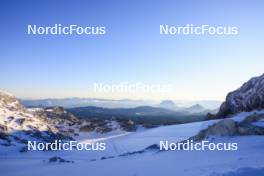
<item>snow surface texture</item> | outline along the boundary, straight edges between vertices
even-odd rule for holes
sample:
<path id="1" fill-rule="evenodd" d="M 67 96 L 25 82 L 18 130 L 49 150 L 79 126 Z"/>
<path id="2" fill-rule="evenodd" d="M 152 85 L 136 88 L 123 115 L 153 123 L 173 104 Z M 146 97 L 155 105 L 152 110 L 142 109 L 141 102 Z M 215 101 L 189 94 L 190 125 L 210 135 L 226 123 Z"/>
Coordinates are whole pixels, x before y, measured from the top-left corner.
<path id="1" fill-rule="evenodd" d="M 116 130 L 104 134 L 100 134 L 93 132 L 81 132 L 77 139 L 80 142 L 102 141 L 106 143 L 107 150 L 103 151 L 48 151 L 44 152 L 38 151 L 30 151 L 25 153 L 21 153 L 11 146 L 4 146 L 0 145 L 0 167 L 1 173 L 5 176 L 56 176 L 60 175 L 67 176 L 77 175 L 110 176 L 173 176 L 177 175 L 184 176 L 243 176 L 248 175 L 257 176 L 264 175 L 264 140 L 263 136 L 232 136 L 218 137 L 214 136 L 214 142 L 237 142 L 239 147 L 238 151 L 173 151 L 157 152 L 157 150 L 148 150 L 144 152 L 129 155 L 119 156 L 129 152 L 141 151 L 154 144 L 159 144 L 159 140 L 167 140 L 171 142 L 179 142 L 195 135 L 200 131 L 216 123 L 221 120 L 212 120 L 210 121 L 198 122 L 178 125 L 166 126 L 150 129 L 144 129 L 140 131 L 127 133 L 119 129 L 118 123 L 113 122 L 112 126 L 116 126 Z M 15 98 L 9 96 L 0 102 L 0 116 L 2 125 L 7 125 L 9 133 L 19 130 L 28 130 L 28 126 L 31 125 L 41 130 L 48 130 L 45 128 L 53 128 L 52 124 L 49 124 L 34 116 L 27 110 L 22 107 L 17 103 Z M 254 111 L 252 112 L 242 112 L 231 118 L 236 122 L 240 122 L 250 115 L 255 113 L 263 115 L 264 111 Z M 48 159 L 57 156 L 69 161 L 73 161 L 73 163 L 49 163 Z M 21 124 L 18 119 L 23 118 L 31 122 L 28 124 L 25 121 Z M 261 125 L 264 121 L 257 121 L 255 125 Z M 12 106 L 6 106 L 12 104 Z"/>
<path id="2" fill-rule="evenodd" d="M 216 142 L 237 142 L 239 145 L 239 151 L 172 151 L 162 152 L 150 151 L 140 154 L 122 157 L 115 157 L 120 154 L 132 151 L 138 151 L 148 146 L 159 142 L 159 140 L 180 141 L 194 135 L 199 131 L 216 122 L 214 121 L 200 122 L 178 125 L 160 127 L 139 132 L 129 133 L 111 134 L 100 137 L 107 143 L 107 150 L 95 152 L 82 151 L 40 152 L 32 152 L 20 154 L 5 147 L 0 147 L 0 169 L 6 176 L 25 175 L 30 176 L 41 175 L 87 175 L 87 173 L 97 176 L 103 176 L 107 175 L 114 176 L 144 176 L 148 175 L 159 176 L 163 175 L 170 176 L 180 175 L 185 176 L 214 176 L 238 176 L 263 174 L 264 162 L 264 154 L 263 149 L 264 143 L 263 136 L 245 136 L 227 137 L 215 138 Z M 60 156 L 75 163 L 52 163 L 42 162 L 53 156 Z M 232 118 L 239 122 L 252 113 L 241 113 Z M 101 158 L 108 156 L 116 156 L 112 159 L 102 160 Z M 81 141 L 86 137 L 83 133 Z"/>

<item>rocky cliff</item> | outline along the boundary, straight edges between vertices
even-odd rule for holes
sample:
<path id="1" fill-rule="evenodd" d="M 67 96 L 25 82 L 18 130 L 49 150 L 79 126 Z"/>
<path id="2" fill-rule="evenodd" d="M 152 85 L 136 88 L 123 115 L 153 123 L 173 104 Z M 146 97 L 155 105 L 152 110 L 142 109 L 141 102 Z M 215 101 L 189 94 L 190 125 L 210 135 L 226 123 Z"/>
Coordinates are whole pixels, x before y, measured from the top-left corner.
<path id="1" fill-rule="evenodd" d="M 229 93 L 228 94 L 225 101 L 221 106 L 219 112 L 217 113 L 217 117 L 219 117 L 223 118 L 236 113 L 244 111 L 248 111 L 264 109 L 264 74 L 260 76 L 252 78 L 241 86 L 241 87 L 234 91 Z"/>

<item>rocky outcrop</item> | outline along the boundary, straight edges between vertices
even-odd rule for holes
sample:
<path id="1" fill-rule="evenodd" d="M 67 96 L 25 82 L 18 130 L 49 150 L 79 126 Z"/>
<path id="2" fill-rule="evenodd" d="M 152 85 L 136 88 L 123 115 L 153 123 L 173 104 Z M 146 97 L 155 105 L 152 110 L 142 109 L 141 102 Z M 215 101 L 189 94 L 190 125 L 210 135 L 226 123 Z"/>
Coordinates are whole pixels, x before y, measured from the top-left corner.
<path id="1" fill-rule="evenodd" d="M 6 92 L 0 90 L 0 107 L 4 109 L 4 108 L 9 110 L 12 111 L 20 111 L 24 112 L 25 110 L 25 108 L 23 107 L 18 99 L 16 99 L 16 97 Z"/>
<path id="2" fill-rule="evenodd" d="M 247 117 L 242 121 L 239 123 L 238 128 L 238 133 L 242 135 L 264 135 L 264 128 L 254 125 L 254 123 L 258 122 L 263 121 L 264 117 L 264 114 L 259 114 L 255 113 Z"/>
<path id="3" fill-rule="evenodd" d="M 70 139 L 70 137 L 63 134 L 61 132 L 57 127 L 43 116 L 39 116 L 28 110 L 21 105 L 19 100 L 17 100 L 14 96 L 4 92 L 0 91 L 0 145 L 8 146 L 13 145 L 26 145 L 28 140 L 33 140 L 45 142 L 50 142 L 57 139 L 66 140 Z"/>
<path id="4" fill-rule="evenodd" d="M 216 116 L 219 118 L 224 118 L 236 113 L 244 111 L 249 111 L 261 109 L 264 109 L 264 74 L 258 77 L 255 77 L 251 79 L 247 82 L 243 84 L 240 88 L 228 94 L 225 101 L 221 106 L 219 111 Z"/>
<path id="5" fill-rule="evenodd" d="M 51 163 L 74 163 L 74 161 L 72 161 L 66 160 L 60 157 L 56 156 L 49 158 L 48 162 Z"/>
<path id="6" fill-rule="evenodd" d="M 109 122 L 110 121 L 99 119 L 91 119 L 90 121 L 86 121 L 85 123 L 81 125 L 80 130 L 82 132 L 90 132 L 94 131 L 98 133 L 105 133 L 109 132 L 113 130 L 110 125 Z"/>
<path id="7" fill-rule="evenodd" d="M 137 127 L 134 121 L 125 119 L 117 119 L 117 121 L 122 129 L 129 132 L 132 132 L 136 131 Z"/>
<path id="8" fill-rule="evenodd" d="M 237 134 L 237 129 L 236 124 L 233 120 L 229 119 L 224 119 L 213 125 L 208 127 L 208 128 L 201 131 L 195 136 L 191 138 L 192 140 L 196 141 L 200 141 L 209 137 L 210 136 L 233 136 Z"/>
<path id="9" fill-rule="evenodd" d="M 73 123 L 77 123 L 81 121 L 71 113 L 66 111 L 63 107 L 55 107 L 53 108 L 49 108 L 45 109 L 45 112 L 49 118 L 53 118 L 54 120 L 54 118 L 67 120 Z"/>
<path id="10" fill-rule="evenodd" d="M 72 113 L 67 112 L 63 107 L 52 107 L 48 108 L 30 108 L 30 111 L 35 115 L 33 116 L 37 116 L 47 123 L 53 124 L 59 131 L 62 134 L 66 136 L 72 137 L 75 138 L 73 137 L 80 135 L 78 134 L 79 132 L 80 126 L 82 122 L 79 118 L 75 117 Z"/>
<path id="11" fill-rule="evenodd" d="M 207 138 L 211 136 L 233 136 L 252 135 L 264 135 L 264 128 L 254 125 L 254 122 L 258 122 L 264 119 L 264 115 L 262 114 L 254 114 L 245 118 L 243 121 L 239 122 L 235 122 L 234 120 L 230 119 L 225 119 L 221 120 L 213 125 L 201 131 L 195 136 L 191 138 L 191 139 L 195 141 L 199 141 Z"/>

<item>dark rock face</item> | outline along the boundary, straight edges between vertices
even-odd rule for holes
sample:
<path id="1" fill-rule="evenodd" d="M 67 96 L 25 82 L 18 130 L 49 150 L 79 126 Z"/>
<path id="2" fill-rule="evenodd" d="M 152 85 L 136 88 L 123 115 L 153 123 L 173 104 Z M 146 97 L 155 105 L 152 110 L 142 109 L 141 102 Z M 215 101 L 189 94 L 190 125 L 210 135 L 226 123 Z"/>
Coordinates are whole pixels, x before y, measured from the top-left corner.
<path id="1" fill-rule="evenodd" d="M 123 130 L 130 132 L 132 132 L 136 131 L 137 127 L 134 121 L 130 120 L 122 119 L 117 119 L 117 121 Z"/>
<path id="2" fill-rule="evenodd" d="M 57 156 L 56 156 L 49 158 L 49 163 L 55 163 L 53 162 L 62 163 L 75 163 L 73 161 L 69 161 Z"/>
<path id="3" fill-rule="evenodd" d="M 251 79 L 247 82 L 243 84 L 240 88 L 228 94 L 225 101 L 221 106 L 219 112 L 217 113 L 217 117 L 220 118 L 224 118 L 230 115 L 244 111 L 249 111 L 261 109 L 264 109 L 264 74 L 258 77 L 255 77 Z"/>
<path id="4" fill-rule="evenodd" d="M 48 118 L 53 119 L 62 119 L 71 121 L 73 123 L 78 123 L 79 121 L 79 119 L 73 115 L 73 114 L 66 111 L 65 111 L 63 107 L 55 107 L 53 108 L 47 108 L 44 112 L 44 113 Z"/>
<path id="5" fill-rule="evenodd" d="M 92 120 L 87 121 L 89 120 L 84 120 L 84 125 L 83 123 L 80 127 L 80 131 L 83 132 L 90 132 L 94 131 L 98 133 L 105 133 L 109 132 L 113 130 L 109 124 L 109 121 L 108 120 L 98 119 L 90 119 Z"/>
<path id="6" fill-rule="evenodd" d="M 91 125 L 85 125 L 80 127 L 80 132 L 90 132 L 94 130 L 94 127 Z"/>

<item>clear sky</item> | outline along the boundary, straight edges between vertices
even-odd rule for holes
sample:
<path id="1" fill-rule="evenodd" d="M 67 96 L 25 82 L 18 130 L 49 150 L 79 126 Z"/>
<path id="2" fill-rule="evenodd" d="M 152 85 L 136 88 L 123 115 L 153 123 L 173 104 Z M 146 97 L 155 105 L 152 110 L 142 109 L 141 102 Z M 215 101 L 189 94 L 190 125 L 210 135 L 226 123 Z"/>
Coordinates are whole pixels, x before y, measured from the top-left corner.
<path id="1" fill-rule="evenodd" d="M 189 100 L 212 99 L 223 100 L 228 92 L 237 88 L 251 77 L 261 75 L 264 71 L 264 50 L 263 46 L 264 36 L 264 1 L 248 0 L 249 1 L 217 0 L 200 1 L 178 0 L 171 1 L 165 0 L 138 0 L 130 1 L 124 0 L 116 1 L 106 0 L 82 1 L 78 0 L 72 1 L 36 0 L 28 1 L 0 0 L 0 7 L 0 89 L 8 91 L 19 97 L 30 98 L 75 97 L 125 98 L 146 99 L 184 99 Z M 106 26 L 108 34 L 100 36 L 54 36 L 50 35 L 42 36 L 27 35 L 27 24 L 35 24 L 45 26 L 51 26 L 57 23 L 65 25 L 74 24 L 83 26 L 96 25 Z M 158 33 L 160 24 L 181 25 L 191 24 L 198 25 L 207 24 L 212 25 L 235 26 L 239 27 L 239 34 L 231 36 L 197 36 L 193 35 L 169 36 L 163 36 Z M 141 82 L 147 84 L 172 84 L 173 90 L 165 94 L 156 93 L 150 94 L 139 92 L 134 94 L 120 93 L 92 93 L 89 88 L 95 83 L 116 84 L 122 82 Z"/>

